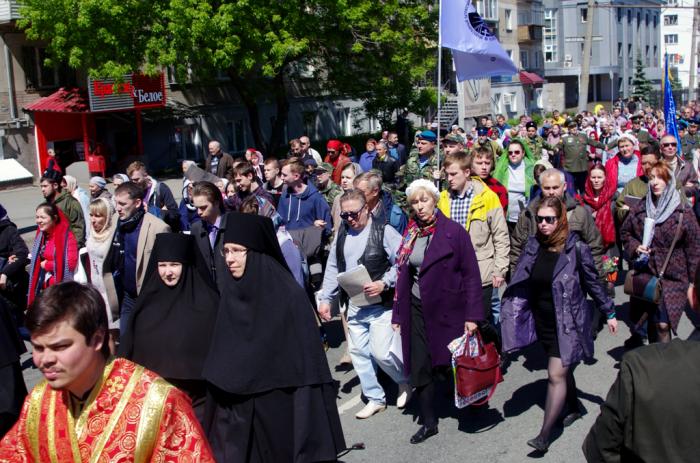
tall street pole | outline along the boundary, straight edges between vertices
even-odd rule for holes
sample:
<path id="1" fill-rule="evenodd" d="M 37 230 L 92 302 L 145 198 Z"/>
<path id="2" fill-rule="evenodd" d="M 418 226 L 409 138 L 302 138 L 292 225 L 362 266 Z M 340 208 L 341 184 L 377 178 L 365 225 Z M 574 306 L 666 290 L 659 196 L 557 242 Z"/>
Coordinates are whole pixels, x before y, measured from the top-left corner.
<path id="1" fill-rule="evenodd" d="M 689 80 L 689 99 L 692 100 L 696 99 L 697 91 L 696 87 L 697 83 L 696 79 L 697 75 L 697 41 L 698 19 L 699 12 L 698 11 L 698 6 L 700 6 L 700 1 L 694 0 L 694 6 L 691 39 L 690 65 Z"/>
<path id="2" fill-rule="evenodd" d="M 589 81 L 590 63 L 592 42 L 595 1 L 593 0 L 588 0 L 587 7 L 587 12 L 586 31 L 584 39 L 583 59 L 582 64 L 580 81 L 578 105 L 578 112 L 586 110 L 588 102 L 588 91 Z"/>

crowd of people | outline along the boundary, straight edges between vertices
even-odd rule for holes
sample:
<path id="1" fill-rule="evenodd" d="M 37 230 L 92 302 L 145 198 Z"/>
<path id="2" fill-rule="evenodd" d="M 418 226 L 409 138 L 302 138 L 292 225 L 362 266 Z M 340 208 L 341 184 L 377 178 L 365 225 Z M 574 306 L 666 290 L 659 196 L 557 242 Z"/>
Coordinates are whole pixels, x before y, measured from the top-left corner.
<path id="1" fill-rule="evenodd" d="M 120 451 L 167 456 L 184 451 L 192 461 L 332 461 L 346 448 L 324 346 L 324 324 L 339 314 L 348 344 L 341 362 L 355 369 L 366 403 L 355 418 L 367 419 L 387 408 L 386 393 L 377 376 L 377 366 L 398 385 L 397 408 L 416 400 L 421 424 L 409 441 L 416 445 L 438 433 L 434 385 L 452 377 L 450 341 L 478 332 L 504 356 L 539 341 L 548 359 L 546 400 L 541 429 L 527 444 L 546 453 L 555 425 L 568 426 L 582 416 L 573 372 L 578 363 L 593 356 L 593 341 L 604 324 L 613 335 L 619 330 L 613 295 L 623 269 L 659 294 L 630 291 L 630 335 L 623 345 L 630 350 L 649 343 L 669 344 L 687 307 L 686 291 L 695 279 L 700 250 L 698 182 L 700 103 L 681 107 L 678 138 L 665 132 L 664 114 L 647 106 L 618 105 L 573 115 L 554 111 L 540 126 L 526 115 L 511 127 L 502 115 L 481 118 L 474 130 L 424 128 L 402 144 L 394 131 L 367 140 L 362 153 L 341 140 L 328 140 L 323 157 L 305 136 L 290 141 L 286 157 L 266 156 L 252 147 L 240 158 L 224 152 L 219 141 L 210 141 L 205 164 L 183 161 L 182 199 L 179 205 L 168 185 L 152 176 L 139 160 L 111 179 L 92 177 L 87 191 L 50 161 L 39 182 L 44 201 L 36 207 L 37 232 L 30 250 L 0 205 L 0 326 L 7 331 L 0 342 L 0 380 L 10 393 L 0 405 L 0 460 L 33 461 L 62 450 L 111 457 Z M 32 342 L 34 363 L 46 379 L 27 397 L 18 360 L 24 348 L 14 324 Z M 116 436 L 97 437 L 84 429 L 87 418 L 110 424 L 110 433 L 139 429 L 131 450 Z M 101 396 L 125 406 L 100 411 L 90 405 Z M 166 407 L 169 418 L 153 421 L 143 407 Z M 38 431 L 47 413 L 57 414 L 48 431 Z M 594 454 L 595 435 L 587 440 L 587 455 Z M 618 452 L 634 452 L 625 442 L 618 442 Z"/>

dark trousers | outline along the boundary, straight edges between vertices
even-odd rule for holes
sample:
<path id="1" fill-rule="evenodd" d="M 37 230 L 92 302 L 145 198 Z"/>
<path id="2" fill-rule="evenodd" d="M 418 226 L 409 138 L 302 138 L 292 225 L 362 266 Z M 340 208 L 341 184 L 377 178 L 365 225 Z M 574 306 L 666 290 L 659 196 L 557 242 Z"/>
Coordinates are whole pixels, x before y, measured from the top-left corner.
<path id="1" fill-rule="evenodd" d="M 480 332 L 482 336 L 482 340 L 486 344 L 494 342 L 499 354 L 501 351 L 501 340 L 497 330 L 491 322 L 491 308 L 493 292 L 493 285 L 482 286 L 482 302 L 484 309 L 484 315 L 485 317 L 483 321 L 477 323 Z"/>
<path id="2" fill-rule="evenodd" d="M 122 302 L 120 310 L 119 328 L 120 332 L 120 336 L 124 334 L 129 325 L 129 320 L 132 313 L 134 309 L 136 301 L 135 297 L 133 298 L 125 292 L 123 296 Z"/>
<path id="3" fill-rule="evenodd" d="M 585 184 L 587 176 L 587 171 L 581 172 L 570 172 L 574 179 L 574 183 L 575 189 L 579 195 L 583 195 L 585 191 Z"/>

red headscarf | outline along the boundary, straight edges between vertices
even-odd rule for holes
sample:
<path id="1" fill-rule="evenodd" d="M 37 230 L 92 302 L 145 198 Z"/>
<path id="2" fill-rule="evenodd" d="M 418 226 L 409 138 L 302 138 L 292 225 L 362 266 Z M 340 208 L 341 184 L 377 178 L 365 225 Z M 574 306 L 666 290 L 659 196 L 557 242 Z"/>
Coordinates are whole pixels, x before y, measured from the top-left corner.
<path id="1" fill-rule="evenodd" d="M 341 154 L 344 152 L 344 148 L 343 143 L 338 140 L 332 139 L 327 142 L 327 149 L 331 149 L 336 151 L 337 153 Z"/>
<path id="2" fill-rule="evenodd" d="M 590 174 L 593 169 L 603 169 L 599 166 L 593 166 L 588 172 L 585 185 L 585 192 L 583 198 L 584 204 L 588 205 L 596 212 L 595 223 L 601 234 L 603 244 L 606 248 L 615 244 L 615 230 L 612 213 L 611 204 L 613 197 L 616 192 L 616 185 L 608 181 L 608 174 L 606 171 L 606 179 L 597 200 L 596 200 L 592 183 L 590 178 Z"/>
<path id="3" fill-rule="evenodd" d="M 30 282 L 30 286 L 28 296 L 28 308 L 33 302 L 35 297 L 44 286 L 44 281 L 39 281 L 41 270 L 40 265 L 42 247 L 49 241 L 53 241 L 54 255 L 54 267 L 53 276 L 51 280 L 55 283 L 60 283 L 68 279 L 72 280 L 72 275 L 76 269 L 78 256 L 77 247 L 77 242 L 70 228 L 69 220 L 59 208 L 58 210 L 59 220 L 48 234 L 44 233 L 37 229 L 34 244 L 32 248 L 32 256 Z"/>

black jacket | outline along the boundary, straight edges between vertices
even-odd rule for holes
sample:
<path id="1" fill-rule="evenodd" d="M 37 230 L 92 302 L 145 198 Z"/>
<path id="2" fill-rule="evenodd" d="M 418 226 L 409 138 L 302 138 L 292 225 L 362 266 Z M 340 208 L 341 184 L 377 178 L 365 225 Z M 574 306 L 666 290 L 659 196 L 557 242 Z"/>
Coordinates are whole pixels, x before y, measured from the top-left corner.
<path id="1" fill-rule="evenodd" d="M 8 281 L 8 288 L 2 292 L 2 296 L 11 302 L 15 309 L 22 310 L 26 302 L 26 296 L 28 281 L 28 275 L 26 268 L 29 262 L 28 256 L 29 252 L 26 244 L 19 234 L 15 224 L 6 218 L 0 221 L 0 259 L 4 265 L 0 273 L 7 275 Z M 8 258 L 14 255 L 18 259 L 13 263 L 6 263 Z"/>

